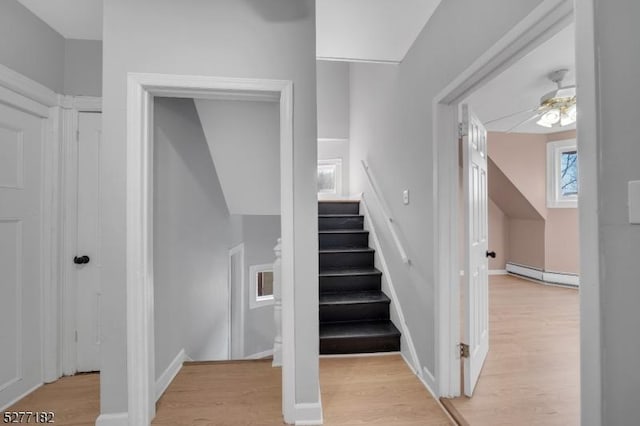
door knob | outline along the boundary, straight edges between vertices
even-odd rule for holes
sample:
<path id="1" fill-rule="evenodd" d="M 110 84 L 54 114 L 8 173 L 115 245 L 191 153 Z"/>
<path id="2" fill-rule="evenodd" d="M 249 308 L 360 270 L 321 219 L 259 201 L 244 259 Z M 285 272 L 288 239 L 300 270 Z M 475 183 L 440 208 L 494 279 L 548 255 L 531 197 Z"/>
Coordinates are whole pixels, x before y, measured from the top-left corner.
<path id="1" fill-rule="evenodd" d="M 73 260 L 75 264 L 86 264 L 90 262 L 90 260 L 89 256 L 85 255 L 79 257 L 77 256 L 75 256 Z"/>
<path id="2" fill-rule="evenodd" d="M 486 251 L 486 257 L 496 258 L 496 254 L 495 251 Z"/>

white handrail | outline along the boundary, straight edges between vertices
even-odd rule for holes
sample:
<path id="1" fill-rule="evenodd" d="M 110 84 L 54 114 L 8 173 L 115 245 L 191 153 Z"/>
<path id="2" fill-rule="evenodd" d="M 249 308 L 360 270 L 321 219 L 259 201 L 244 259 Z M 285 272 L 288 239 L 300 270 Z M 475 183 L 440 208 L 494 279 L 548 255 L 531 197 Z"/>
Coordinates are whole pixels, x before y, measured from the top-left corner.
<path id="1" fill-rule="evenodd" d="M 369 182 L 369 183 L 385 217 L 385 221 L 388 227 L 394 241 L 402 259 L 405 264 L 410 264 L 410 260 L 407 255 L 405 250 L 399 238 L 395 228 L 395 223 L 389 212 L 389 210 L 384 200 L 379 193 L 375 179 L 371 173 L 370 169 L 365 160 L 361 160 L 362 165 Z"/>

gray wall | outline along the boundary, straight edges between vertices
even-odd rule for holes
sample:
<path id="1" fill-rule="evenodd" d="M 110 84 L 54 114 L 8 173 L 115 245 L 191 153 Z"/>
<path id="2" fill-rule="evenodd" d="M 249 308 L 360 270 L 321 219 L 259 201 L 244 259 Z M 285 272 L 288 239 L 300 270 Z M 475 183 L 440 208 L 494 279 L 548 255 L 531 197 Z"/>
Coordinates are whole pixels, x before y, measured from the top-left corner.
<path id="1" fill-rule="evenodd" d="M 57 93 L 63 93 L 64 85 L 64 73 L 65 39 L 59 34 L 15 0 L 1 0 L 0 5 L 0 64 L 5 66 L 49 88 Z"/>
<path id="2" fill-rule="evenodd" d="M 422 365 L 435 374 L 434 293 L 434 240 L 433 219 L 434 206 L 432 101 L 434 97 L 458 74 L 535 7 L 541 1 L 516 0 L 493 0 L 481 2 L 453 0 L 441 3 L 409 51 L 403 62 L 398 65 L 366 64 L 352 64 L 350 77 L 351 95 L 350 159 L 351 191 L 370 193 L 359 161 L 366 158 L 378 182 L 382 195 L 386 200 L 412 263 L 410 268 L 402 263 L 381 216 L 374 212 L 373 217 L 390 271 L 397 286 L 397 292 Z M 406 206 L 402 204 L 402 192 L 405 188 L 410 190 L 411 202 Z"/>
<path id="3" fill-rule="evenodd" d="M 348 139 L 349 135 L 349 62 L 317 61 L 317 100 L 318 134 L 318 138 L 337 138 Z"/>
<path id="4" fill-rule="evenodd" d="M 600 280 L 602 347 L 602 379 L 603 425 L 623 425 L 636 424 L 639 418 L 640 368 L 640 340 L 637 335 L 640 328 L 640 311 L 637 306 L 640 296 L 640 265 L 638 254 L 640 250 L 640 225 L 629 225 L 627 209 L 627 181 L 640 179 L 640 145 L 637 134 L 638 116 L 637 101 L 640 96 L 638 77 L 640 73 L 640 50 L 636 44 L 640 35 L 637 23 L 640 12 L 640 2 L 621 0 L 596 2 L 597 9 L 595 14 L 596 54 L 598 78 L 597 117 L 587 118 L 598 122 L 598 158 L 599 223 L 598 228 L 600 247 Z M 582 128 L 578 123 L 578 143 L 580 143 Z M 578 68 L 578 85 L 582 77 Z M 578 7 L 584 6 L 585 2 L 578 2 Z M 589 266 L 581 262 L 583 268 Z M 591 314 L 583 311 L 583 315 Z"/>
<path id="5" fill-rule="evenodd" d="M 102 307 L 103 338 L 101 388 L 101 413 L 125 412 L 127 408 L 125 303 L 126 299 L 125 248 L 126 244 L 125 208 L 126 188 L 126 72 L 171 73 L 293 80 L 294 87 L 294 207 L 296 218 L 294 234 L 295 272 L 296 403 L 314 403 L 318 401 L 318 283 L 316 165 L 317 158 L 315 52 L 315 9 L 313 0 L 221 0 L 214 2 L 190 0 L 177 3 L 171 0 L 111 0 L 104 3 L 103 121 L 104 125 L 101 176 L 103 184 L 102 223 L 102 244 L 103 262 L 101 276 L 103 284 Z"/>
<path id="6" fill-rule="evenodd" d="M 225 101 L 196 100 L 195 103 L 200 119 L 230 213 L 236 215 L 262 215 L 266 214 L 275 215 L 280 213 L 280 119 L 278 102 Z"/>
<path id="7" fill-rule="evenodd" d="M 182 348 L 193 360 L 218 360 L 227 358 L 228 328 L 227 262 L 230 239 L 230 217 L 192 99 L 155 98 L 154 157 L 154 274 L 156 377 L 160 376 Z"/>
<path id="8" fill-rule="evenodd" d="M 242 219 L 243 227 L 243 239 L 245 250 L 245 292 L 246 296 L 245 301 L 245 356 L 273 349 L 275 334 L 274 312 L 273 305 L 250 309 L 249 298 L 250 280 L 249 269 L 251 265 L 269 264 L 275 261 L 274 248 L 280 235 L 280 216 L 243 215 Z"/>
<path id="9" fill-rule="evenodd" d="M 67 39 L 65 43 L 64 66 L 64 94 L 68 95 L 101 96 L 102 92 L 102 41 Z"/>

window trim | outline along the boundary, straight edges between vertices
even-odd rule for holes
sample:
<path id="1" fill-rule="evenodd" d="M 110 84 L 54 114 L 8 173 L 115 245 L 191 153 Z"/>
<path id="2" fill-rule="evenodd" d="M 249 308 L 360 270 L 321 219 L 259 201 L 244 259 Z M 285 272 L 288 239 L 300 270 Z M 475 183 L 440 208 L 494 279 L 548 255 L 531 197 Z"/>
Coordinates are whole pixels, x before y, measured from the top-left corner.
<path id="1" fill-rule="evenodd" d="M 261 272 L 273 272 L 273 264 L 262 264 L 260 265 L 251 265 L 249 269 L 250 281 L 249 296 L 250 309 L 254 309 L 266 306 L 274 305 L 274 298 L 273 294 L 269 296 L 257 296 L 257 274 Z"/>
<path id="2" fill-rule="evenodd" d="M 342 195 L 342 158 L 336 158 L 334 159 L 324 159 L 318 160 L 317 164 L 318 168 L 321 166 L 335 166 L 335 191 L 318 191 L 319 196 L 325 196 Z"/>
<path id="3" fill-rule="evenodd" d="M 578 195 L 566 196 L 562 196 L 560 186 L 560 177 L 561 157 L 563 153 L 571 151 L 577 151 L 577 143 L 576 139 L 566 139 L 547 143 L 547 208 L 578 208 Z"/>

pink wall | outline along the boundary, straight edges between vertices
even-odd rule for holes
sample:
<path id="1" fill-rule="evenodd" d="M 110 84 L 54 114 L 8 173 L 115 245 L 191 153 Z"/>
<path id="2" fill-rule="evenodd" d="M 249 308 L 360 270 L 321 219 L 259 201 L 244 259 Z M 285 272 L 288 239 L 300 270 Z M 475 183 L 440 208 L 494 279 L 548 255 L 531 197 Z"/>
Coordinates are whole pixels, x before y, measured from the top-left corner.
<path id="1" fill-rule="evenodd" d="M 505 262 L 511 262 L 555 272 L 578 273 L 579 269 L 578 209 L 546 209 L 546 144 L 551 141 L 575 138 L 575 130 L 546 135 L 489 132 L 488 139 L 489 155 L 500 170 L 519 190 L 544 220 L 533 220 L 518 213 L 510 206 L 519 200 L 514 199 L 510 201 L 508 191 L 502 191 L 500 199 L 494 207 L 489 207 L 489 236 L 490 250 L 499 251 L 493 247 L 500 247 L 500 241 L 504 244 L 500 251 L 504 252 Z M 502 262 L 497 260 L 490 262 L 490 269 L 503 269 Z M 503 210 L 516 212 L 511 216 L 505 215 Z"/>
<path id="2" fill-rule="evenodd" d="M 546 216 L 546 145 L 547 139 L 545 134 L 530 134 L 508 133 L 488 132 L 488 155 L 501 170 L 522 193 L 544 219 Z"/>
<path id="3" fill-rule="evenodd" d="M 491 200 L 489 200 L 488 215 L 489 213 L 489 239 L 488 243 L 489 251 L 496 251 L 496 259 L 489 258 L 489 270 L 504 270 L 506 267 L 507 258 L 509 251 L 509 219 L 499 207 Z"/>

